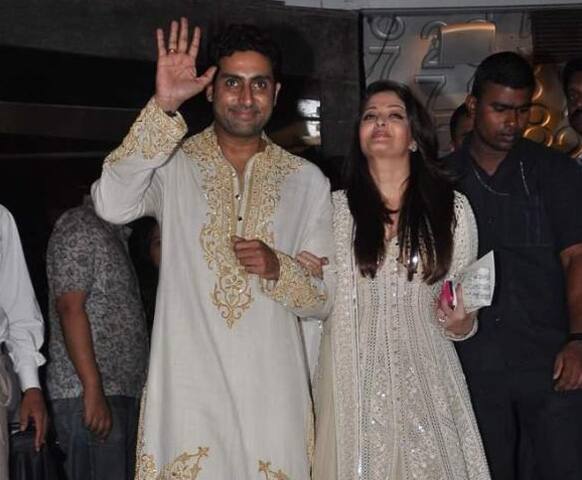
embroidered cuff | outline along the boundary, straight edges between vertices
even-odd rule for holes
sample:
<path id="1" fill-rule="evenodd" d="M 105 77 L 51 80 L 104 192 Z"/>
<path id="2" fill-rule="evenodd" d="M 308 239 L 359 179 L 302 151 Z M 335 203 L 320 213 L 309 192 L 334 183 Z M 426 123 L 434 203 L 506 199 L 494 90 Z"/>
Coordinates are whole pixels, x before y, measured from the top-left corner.
<path id="1" fill-rule="evenodd" d="M 144 108 L 119 147 L 104 160 L 107 165 L 134 154 L 140 154 L 143 158 L 150 160 L 159 154 L 168 155 L 174 150 L 187 131 L 187 126 L 182 116 L 177 111 L 174 117 L 167 115 L 156 103 L 153 97 Z"/>
<path id="2" fill-rule="evenodd" d="M 474 336 L 478 329 L 478 320 L 476 317 L 470 330 L 466 333 L 461 335 L 457 335 L 450 332 L 443 328 L 443 335 L 448 339 L 452 341 L 462 341 Z"/>
<path id="3" fill-rule="evenodd" d="M 278 251 L 274 251 L 280 263 L 280 273 L 278 281 L 270 281 L 262 280 L 263 291 L 274 300 L 290 308 L 304 308 L 313 306 L 318 303 L 322 303 L 326 301 L 327 297 L 318 284 L 317 280 L 309 274 L 310 273 L 291 257 Z"/>

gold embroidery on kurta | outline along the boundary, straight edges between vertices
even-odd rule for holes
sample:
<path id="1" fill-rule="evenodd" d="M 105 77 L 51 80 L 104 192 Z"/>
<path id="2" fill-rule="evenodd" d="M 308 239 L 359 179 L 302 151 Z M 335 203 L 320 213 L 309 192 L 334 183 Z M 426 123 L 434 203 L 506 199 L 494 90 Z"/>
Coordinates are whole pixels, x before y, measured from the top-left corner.
<path id="1" fill-rule="evenodd" d="M 106 157 L 105 164 L 110 164 L 137 153 L 147 160 L 154 158 L 158 154 L 168 155 L 175 149 L 187 130 L 186 124 L 181 117 L 177 119 L 169 117 L 157 106 L 152 98 L 141 112 L 139 116 L 124 139 L 121 145 Z"/>
<path id="2" fill-rule="evenodd" d="M 146 399 L 146 388 L 144 388 L 141 401 L 137 443 L 136 460 L 136 480 L 196 480 L 202 468 L 201 461 L 205 458 L 209 456 L 209 447 L 198 447 L 197 452 L 193 453 L 184 452 L 176 457 L 172 462 L 159 469 L 153 455 L 144 453 L 145 448 L 144 431 L 144 422 Z"/>
<path id="3" fill-rule="evenodd" d="M 142 455 L 138 458 L 137 473 L 136 479 L 141 480 L 196 480 L 202 469 L 200 465 L 203 458 L 208 457 L 209 447 L 198 447 L 197 453 L 189 453 L 185 452 L 176 457 L 171 463 L 164 466 L 159 472 L 155 461 L 153 455 Z"/>
<path id="4" fill-rule="evenodd" d="M 301 266 L 298 262 L 289 256 L 280 252 L 276 252 L 280 265 L 280 276 L 274 287 L 268 288 L 268 282 L 262 282 L 265 292 L 277 301 L 292 308 L 303 308 L 312 306 L 318 303 L 322 303 L 326 301 L 327 297 L 326 293 L 315 284 L 315 280 L 306 269 Z"/>
<path id="5" fill-rule="evenodd" d="M 237 233 L 236 227 L 238 214 L 234 197 L 234 170 L 223 156 L 217 143 L 213 127 L 209 128 L 185 142 L 183 149 L 197 164 L 202 174 L 203 182 L 202 188 L 208 203 L 207 222 L 201 230 L 200 239 L 204 257 L 210 269 L 216 273 L 217 279 L 211 294 L 211 299 L 230 329 L 250 306 L 253 300 L 249 278 L 237 261 L 232 248 L 231 237 Z M 274 245 L 271 221 L 279 201 L 281 185 L 287 176 L 301 166 L 301 160 L 291 155 L 274 145 L 265 137 L 267 144 L 265 151 L 256 155 L 249 177 L 250 181 L 246 187 L 244 215 L 242 234 L 246 239 L 258 239 L 270 246 Z"/>
<path id="6" fill-rule="evenodd" d="M 281 470 L 275 471 L 271 469 L 271 462 L 266 462 L 259 460 L 259 473 L 263 473 L 265 476 L 265 480 L 290 480 L 290 477 Z"/>

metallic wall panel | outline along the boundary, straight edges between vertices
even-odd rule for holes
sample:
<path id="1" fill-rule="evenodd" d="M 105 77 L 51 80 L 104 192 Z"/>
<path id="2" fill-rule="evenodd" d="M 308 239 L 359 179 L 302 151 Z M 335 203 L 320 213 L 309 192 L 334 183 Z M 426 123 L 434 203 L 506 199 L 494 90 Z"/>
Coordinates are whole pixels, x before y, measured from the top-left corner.
<path id="1" fill-rule="evenodd" d="M 441 29 L 456 24 L 479 22 L 490 22 L 496 27 L 492 47 L 492 51 L 513 50 L 529 56 L 532 49 L 532 40 L 527 13 L 492 13 L 488 12 L 409 14 L 401 15 L 387 11 L 363 14 L 363 46 L 364 66 L 367 84 L 379 79 L 388 78 L 408 84 L 425 104 L 434 117 L 440 142 L 443 152 L 447 150 L 450 139 L 448 123 L 450 116 L 456 107 L 464 101 L 469 90 L 476 66 L 482 58 L 482 54 L 471 64 L 444 65 L 441 60 L 449 55 L 442 49 L 447 47 L 447 42 L 441 42 Z M 474 51 L 483 50 L 482 45 L 474 45 Z M 489 41 L 487 38 L 476 36 L 477 40 Z"/>

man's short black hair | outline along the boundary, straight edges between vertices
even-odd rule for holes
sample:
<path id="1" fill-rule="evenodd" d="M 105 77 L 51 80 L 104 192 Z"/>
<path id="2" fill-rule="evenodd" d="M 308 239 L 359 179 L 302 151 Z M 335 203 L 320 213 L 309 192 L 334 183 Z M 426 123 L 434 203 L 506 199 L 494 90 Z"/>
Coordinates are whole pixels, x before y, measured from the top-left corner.
<path id="1" fill-rule="evenodd" d="M 267 32 L 255 26 L 243 24 L 231 24 L 226 30 L 217 36 L 214 40 L 210 50 L 210 56 L 211 64 L 218 65 L 219 60 L 236 52 L 252 51 L 260 53 L 269 59 L 272 68 L 274 79 L 278 81 L 281 75 L 281 54 L 278 46 Z"/>
<path id="2" fill-rule="evenodd" d="M 568 61 L 564 67 L 562 73 L 562 77 L 564 93 L 567 95 L 567 92 L 570 80 L 573 75 L 578 72 L 582 72 L 582 57 Z"/>
<path id="3" fill-rule="evenodd" d="M 463 116 L 468 117 L 469 113 L 466 105 L 467 104 L 463 103 L 457 107 L 453 113 L 450 119 L 450 135 L 452 140 L 456 140 L 456 133 L 458 124 Z"/>
<path id="4" fill-rule="evenodd" d="M 476 71 L 471 94 L 478 99 L 482 95 L 485 84 L 489 82 L 514 89 L 522 89 L 527 88 L 533 91 L 535 84 L 535 79 L 532 67 L 525 58 L 515 52 L 507 51 L 491 55 L 481 62 Z"/>

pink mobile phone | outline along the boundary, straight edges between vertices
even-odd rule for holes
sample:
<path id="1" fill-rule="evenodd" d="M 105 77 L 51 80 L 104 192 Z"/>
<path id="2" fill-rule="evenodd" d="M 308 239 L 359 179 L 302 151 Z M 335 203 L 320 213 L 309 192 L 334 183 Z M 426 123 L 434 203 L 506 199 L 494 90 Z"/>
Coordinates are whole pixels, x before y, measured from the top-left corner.
<path id="1" fill-rule="evenodd" d="M 456 305 L 456 297 L 452 280 L 444 280 L 442 288 L 440 298 L 442 300 L 444 299 L 450 307 L 454 309 Z"/>

